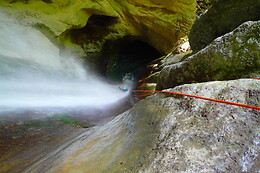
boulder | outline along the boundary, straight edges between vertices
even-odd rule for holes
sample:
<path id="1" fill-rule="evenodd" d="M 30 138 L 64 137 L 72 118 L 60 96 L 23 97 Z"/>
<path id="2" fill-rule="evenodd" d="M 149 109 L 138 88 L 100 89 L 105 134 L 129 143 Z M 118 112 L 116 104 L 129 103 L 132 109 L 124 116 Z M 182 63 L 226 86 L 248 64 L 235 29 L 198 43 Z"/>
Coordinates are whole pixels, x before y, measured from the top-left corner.
<path id="1" fill-rule="evenodd" d="M 83 133 L 75 139 L 69 141 L 45 157 L 41 159 L 24 172 L 53 172 L 57 173 L 62 172 L 130 172 L 161 173 L 198 172 L 256 172 L 259 168 L 259 110 L 256 110 L 197 99 L 177 96 L 168 94 L 161 93 L 149 97 L 139 102 L 131 109 L 120 115 L 107 124 L 99 127 L 95 127 Z M 260 80 L 244 79 L 240 80 L 192 84 L 179 86 L 169 90 L 211 98 L 218 99 L 256 106 L 260 106 L 259 98 L 260 92 Z"/>
<path id="2" fill-rule="evenodd" d="M 86 52 L 95 52 L 99 51 L 107 40 L 114 40 L 128 36 L 132 36 L 138 39 L 146 42 L 162 53 L 170 52 L 179 38 L 185 35 L 190 28 L 195 18 L 196 2 L 193 0 L 183 0 L 175 1 L 167 0 L 163 1 L 155 0 L 149 0 L 117 1 L 109 0 L 105 1 L 101 0 L 73 0 L 69 1 L 55 0 L 39 0 L 35 1 L 21 0 L 5 0 L 1 2 L 1 11 L 9 14 L 15 17 L 24 23 L 28 23 L 33 24 L 52 33 L 63 42 L 73 43 L 81 46 Z"/>
<path id="3" fill-rule="evenodd" d="M 252 21 L 260 19 L 260 0 L 215 0 L 212 4 L 208 11 L 203 14 L 197 18 L 189 34 L 189 39 L 192 50 L 196 51 L 200 50 L 208 45 L 216 38 L 230 32 L 243 23 L 247 21 Z"/>
<path id="4" fill-rule="evenodd" d="M 250 21 L 244 23 L 237 28 L 233 32 L 228 33 L 223 36 L 216 39 L 208 46 L 195 54 L 178 63 L 167 65 L 162 69 L 159 75 L 157 89 L 161 89 L 173 87 L 178 85 L 191 83 L 196 82 L 202 82 L 218 80 L 225 80 L 236 79 L 246 77 L 259 77 L 260 73 L 259 68 L 260 70 L 260 41 L 259 37 L 260 29 L 260 21 L 256 21 L 254 22 Z"/>

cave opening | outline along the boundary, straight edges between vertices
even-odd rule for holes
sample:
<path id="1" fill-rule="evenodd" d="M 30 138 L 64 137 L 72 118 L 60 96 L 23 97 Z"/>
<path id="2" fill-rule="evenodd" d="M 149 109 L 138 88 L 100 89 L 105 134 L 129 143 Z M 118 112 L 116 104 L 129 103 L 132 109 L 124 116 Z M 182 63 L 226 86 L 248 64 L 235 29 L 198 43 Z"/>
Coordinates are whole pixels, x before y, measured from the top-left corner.
<path id="1" fill-rule="evenodd" d="M 118 22 L 118 18 L 109 16 L 101 15 L 92 15 L 88 20 L 87 24 L 83 28 L 79 29 L 72 29 L 65 34 L 70 37 L 72 43 L 79 45 L 86 51 L 88 56 L 87 59 L 89 64 L 91 64 L 91 70 L 92 70 L 100 74 L 110 82 L 124 82 L 124 80 L 132 81 L 130 82 L 133 83 L 138 80 L 145 76 L 145 73 L 147 69 L 147 65 L 152 61 L 162 56 L 157 50 L 147 43 L 138 37 L 130 36 L 125 36 L 121 38 L 114 40 L 106 40 L 105 38 L 114 31 L 112 26 Z M 97 47 L 95 50 L 95 46 Z"/>
<path id="2" fill-rule="evenodd" d="M 124 82 L 124 80 L 129 80 L 133 83 L 138 80 L 143 78 L 146 74 L 148 64 L 152 61 L 162 56 L 157 50 L 145 42 L 135 37 L 127 36 L 122 38 L 115 41 L 107 41 L 104 46 L 103 51 L 103 59 L 100 66 L 102 74 L 106 76 L 109 81 L 116 82 Z"/>

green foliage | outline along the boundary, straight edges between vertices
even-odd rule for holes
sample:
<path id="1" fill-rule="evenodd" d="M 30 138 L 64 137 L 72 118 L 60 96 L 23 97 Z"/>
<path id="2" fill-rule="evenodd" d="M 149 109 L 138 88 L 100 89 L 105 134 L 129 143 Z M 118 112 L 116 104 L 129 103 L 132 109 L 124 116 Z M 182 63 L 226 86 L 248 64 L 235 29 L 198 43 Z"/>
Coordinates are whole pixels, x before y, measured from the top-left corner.
<path id="1" fill-rule="evenodd" d="M 54 120 L 62 122 L 68 124 L 77 124 L 78 122 L 78 121 L 71 118 L 67 115 L 55 115 L 53 118 Z"/>
<path id="2" fill-rule="evenodd" d="M 89 126 L 85 124 L 81 123 L 74 119 L 73 119 L 67 115 L 56 115 L 52 117 L 54 118 L 53 119 L 60 122 L 67 124 L 73 125 L 77 127 L 84 128 L 89 128 Z"/>

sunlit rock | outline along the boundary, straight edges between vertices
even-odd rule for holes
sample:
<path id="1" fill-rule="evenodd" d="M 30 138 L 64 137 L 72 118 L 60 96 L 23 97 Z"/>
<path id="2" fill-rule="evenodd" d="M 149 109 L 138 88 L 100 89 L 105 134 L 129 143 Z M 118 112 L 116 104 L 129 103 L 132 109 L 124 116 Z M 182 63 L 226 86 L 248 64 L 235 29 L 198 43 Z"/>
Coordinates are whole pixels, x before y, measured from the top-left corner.
<path id="1" fill-rule="evenodd" d="M 34 24 L 41 28 L 44 28 L 52 32 L 64 42 L 66 40 L 72 41 L 72 43 L 80 45 L 85 51 L 94 52 L 100 51 L 103 44 L 108 40 L 113 40 L 127 36 L 133 36 L 148 43 L 162 53 L 170 52 L 179 38 L 185 35 L 190 28 L 195 18 L 195 7 L 196 3 L 194 0 L 166 1 L 153 0 L 115 1 L 111 0 L 107 1 L 99 0 L 82 0 L 62 1 L 58 0 L 30 1 L 10 1 L 6 0 L 1 3 L 1 10 L 13 15 L 22 22 Z"/>

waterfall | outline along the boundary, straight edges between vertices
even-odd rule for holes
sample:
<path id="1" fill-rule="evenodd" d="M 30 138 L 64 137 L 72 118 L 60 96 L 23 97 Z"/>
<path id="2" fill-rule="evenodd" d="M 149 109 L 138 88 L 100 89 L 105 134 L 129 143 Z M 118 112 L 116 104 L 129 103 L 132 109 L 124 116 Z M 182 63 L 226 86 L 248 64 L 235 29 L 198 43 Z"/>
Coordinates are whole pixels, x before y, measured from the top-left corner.
<path id="1" fill-rule="evenodd" d="M 66 108 L 89 107 L 100 107 L 115 103 L 128 95 L 119 90 L 118 86 L 109 84 L 101 80 L 94 74 L 90 73 L 80 60 L 70 55 L 60 56 L 64 54 L 39 31 L 29 26 L 24 26 L 0 13 L 0 112 L 13 111 L 24 109 L 38 109 L 45 110 L 53 108 Z"/>

